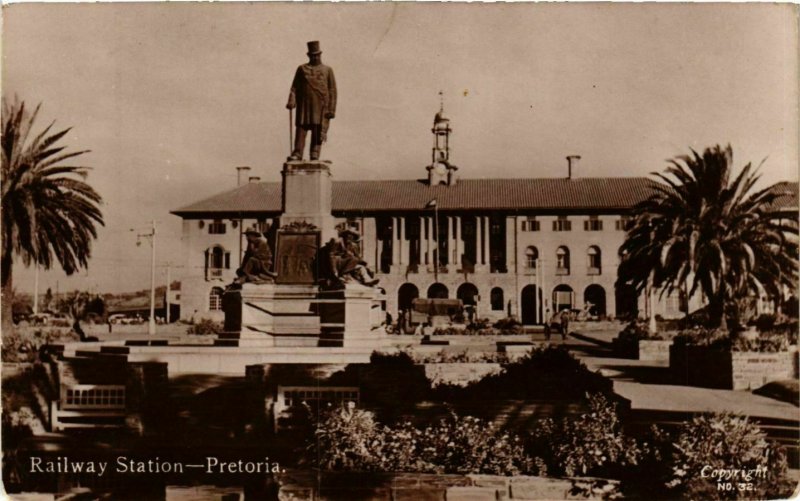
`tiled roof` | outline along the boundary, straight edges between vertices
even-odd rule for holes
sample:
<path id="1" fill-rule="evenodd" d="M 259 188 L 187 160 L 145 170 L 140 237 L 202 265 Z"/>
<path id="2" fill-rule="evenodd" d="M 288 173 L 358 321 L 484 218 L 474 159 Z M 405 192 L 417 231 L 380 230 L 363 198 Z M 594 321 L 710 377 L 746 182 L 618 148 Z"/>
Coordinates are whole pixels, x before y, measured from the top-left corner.
<path id="1" fill-rule="evenodd" d="M 334 181 L 332 193 L 333 212 L 367 212 L 421 210 L 434 198 L 440 210 L 513 210 L 517 209 L 556 210 L 564 209 L 615 210 L 629 208 L 648 196 L 654 181 L 643 177 L 602 178 L 476 179 L 459 180 L 455 186 L 428 186 L 425 181 L 409 180 L 379 181 Z M 250 183 L 173 211 L 176 215 L 184 217 L 206 213 L 281 212 L 281 183 Z"/>

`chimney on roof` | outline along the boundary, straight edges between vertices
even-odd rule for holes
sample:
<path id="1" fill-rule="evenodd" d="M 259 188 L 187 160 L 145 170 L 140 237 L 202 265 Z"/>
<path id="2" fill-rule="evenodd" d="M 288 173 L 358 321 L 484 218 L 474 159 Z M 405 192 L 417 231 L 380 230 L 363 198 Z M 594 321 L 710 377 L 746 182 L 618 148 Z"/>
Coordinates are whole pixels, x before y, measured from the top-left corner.
<path id="1" fill-rule="evenodd" d="M 567 179 L 572 179 L 573 169 L 577 169 L 578 163 L 582 156 L 576 155 L 570 155 L 566 157 L 568 164 L 568 174 Z"/>
<path id="2" fill-rule="evenodd" d="M 260 182 L 261 178 L 258 176 L 250 176 L 248 179 L 248 183 L 255 183 Z"/>
<path id="3" fill-rule="evenodd" d="M 242 185 L 243 181 L 243 179 L 246 179 L 251 168 L 248 166 L 238 166 L 236 167 L 237 173 L 237 187 Z"/>

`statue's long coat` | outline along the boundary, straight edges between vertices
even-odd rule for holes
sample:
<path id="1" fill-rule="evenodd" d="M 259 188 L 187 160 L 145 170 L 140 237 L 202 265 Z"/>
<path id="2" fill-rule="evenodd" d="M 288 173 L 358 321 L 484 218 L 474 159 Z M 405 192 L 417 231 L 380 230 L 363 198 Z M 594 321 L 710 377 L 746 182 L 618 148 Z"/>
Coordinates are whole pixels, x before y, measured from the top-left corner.
<path id="1" fill-rule="evenodd" d="M 326 113 L 335 114 L 337 98 L 337 89 L 333 69 L 323 64 L 315 65 L 305 64 L 298 67 L 292 85 L 288 102 L 296 104 L 296 126 L 303 127 L 314 125 L 327 125 Z"/>

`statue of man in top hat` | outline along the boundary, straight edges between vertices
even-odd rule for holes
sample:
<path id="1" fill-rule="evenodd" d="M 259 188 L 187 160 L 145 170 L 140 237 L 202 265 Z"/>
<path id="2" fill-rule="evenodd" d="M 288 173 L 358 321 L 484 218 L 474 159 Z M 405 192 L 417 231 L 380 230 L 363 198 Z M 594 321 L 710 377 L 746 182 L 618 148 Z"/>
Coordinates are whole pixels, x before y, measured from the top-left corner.
<path id="1" fill-rule="evenodd" d="M 310 156 L 311 160 L 318 160 L 322 143 L 326 141 L 327 132 L 329 121 L 335 117 L 337 94 L 336 84 L 332 68 L 322 64 L 320 46 L 318 41 L 307 42 L 309 62 L 298 67 L 293 80 L 289 97 L 286 107 L 290 110 L 296 108 L 296 134 L 293 151 L 289 160 L 302 160 L 307 130 L 311 132 Z"/>

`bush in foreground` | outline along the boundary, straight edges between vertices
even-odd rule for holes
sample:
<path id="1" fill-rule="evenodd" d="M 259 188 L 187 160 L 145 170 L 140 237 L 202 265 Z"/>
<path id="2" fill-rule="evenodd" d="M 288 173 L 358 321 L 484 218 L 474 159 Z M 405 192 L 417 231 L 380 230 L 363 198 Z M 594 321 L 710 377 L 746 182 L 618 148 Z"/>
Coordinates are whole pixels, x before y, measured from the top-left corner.
<path id="1" fill-rule="evenodd" d="M 2 335 L 2 361 L 15 363 L 24 362 L 36 362 L 39 358 L 39 353 L 43 347 L 49 344 L 67 342 L 75 342 L 81 340 L 76 333 L 67 330 L 54 328 L 46 330 L 38 329 L 34 330 L 22 329 L 13 329 L 9 332 Z"/>
<path id="2" fill-rule="evenodd" d="M 519 437 L 499 431 L 491 424 L 472 417 L 461 417 L 452 415 L 422 429 L 417 428 L 407 422 L 394 426 L 383 426 L 376 422 L 372 413 L 349 406 L 341 408 L 329 413 L 320 420 L 312 445 L 308 448 L 309 462 L 324 470 L 357 471 L 376 471 L 477 474 L 516 475 L 531 472 L 532 462 L 525 452 Z"/>
<path id="3" fill-rule="evenodd" d="M 557 423 L 551 419 L 544 420 L 533 430 L 529 446 L 531 454 L 541 459 L 546 466 L 549 474 L 572 476 L 596 476 L 612 478 L 619 478 L 623 469 L 637 464 L 641 452 L 635 440 L 625 435 L 620 422 L 616 405 L 599 394 L 588 396 L 589 410 L 576 418 L 566 418 Z"/>
<path id="4" fill-rule="evenodd" d="M 795 486 L 787 477 L 787 466 L 785 454 L 782 448 L 767 442 L 766 435 L 760 428 L 745 417 L 728 414 L 696 417 L 682 426 L 673 444 L 670 478 L 666 485 L 674 495 L 684 498 L 697 499 L 774 499 L 788 497 Z M 719 483 L 725 484 L 721 489 Z"/>

